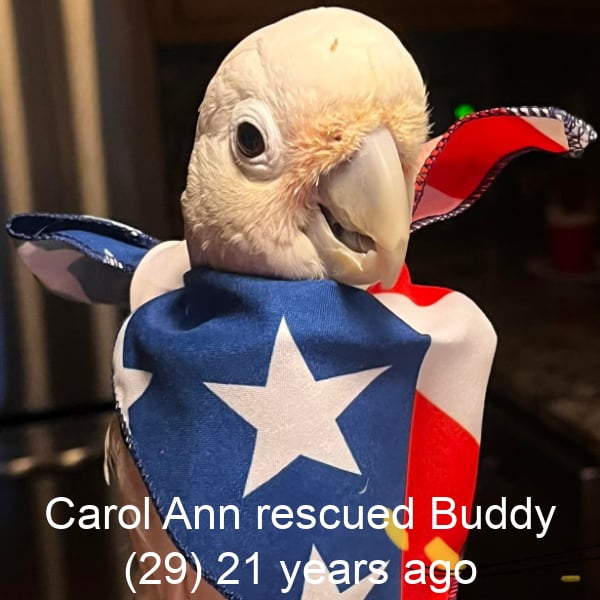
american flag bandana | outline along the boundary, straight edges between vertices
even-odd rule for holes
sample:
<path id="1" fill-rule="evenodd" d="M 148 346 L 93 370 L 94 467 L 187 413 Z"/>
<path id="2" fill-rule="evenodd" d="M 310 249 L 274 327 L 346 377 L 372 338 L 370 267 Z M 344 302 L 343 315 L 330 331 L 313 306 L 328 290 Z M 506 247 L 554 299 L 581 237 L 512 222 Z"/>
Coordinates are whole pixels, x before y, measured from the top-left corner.
<path id="1" fill-rule="evenodd" d="M 264 574 L 255 585 L 251 565 L 240 568 L 238 585 L 217 587 L 234 598 L 281 598 L 286 583 L 278 561 L 292 565 L 320 557 L 325 562 L 383 561 L 388 577 L 386 584 L 365 584 L 347 597 L 366 592 L 370 599 L 409 597 L 413 590 L 402 591 L 401 566 L 412 559 L 457 561 L 464 541 L 462 531 L 432 532 L 428 521 L 431 496 L 449 496 L 468 506 L 473 493 L 483 400 L 495 345 L 494 330 L 479 309 L 463 295 L 449 290 L 412 285 L 406 270 L 394 291 L 362 290 L 327 281 L 280 281 L 195 269 L 185 275 L 185 287 L 141 305 L 122 329 L 115 348 L 115 390 L 129 447 L 164 522 L 175 495 L 187 510 L 196 505 L 239 506 L 240 529 L 196 530 L 181 521 L 173 521 L 168 530 L 177 547 L 189 557 L 196 552 L 207 580 L 215 583 L 223 569 L 217 558 L 228 550 L 243 558 L 258 552 Z M 280 530 L 267 524 L 258 532 L 256 515 L 260 506 L 284 505 L 296 512 L 304 505 L 320 511 L 326 506 L 347 507 L 355 523 L 359 509 L 379 505 L 392 509 L 414 496 L 414 531 L 314 527 Z M 298 599 L 329 597 L 298 582 L 284 597 Z M 340 595 L 353 586 L 339 586 Z"/>
<path id="2" fill-rule="evenodd" d="M 17 240 L 19 254 L 38 278 L 53 291 L 78 301 L 129 304 L 133 312 L 120 330 L 114 353 L 114 387 L 124 438 L 152 502 L 175 547 L 194 565 L 198 557 L 206 580 L 224 596 L 241 600 L 275 599 L 416 600 L 454 597 L 456 585 L 440 595 L 426 585 L 406 583 L 407 562 L 445 560 L 455 565 L 463 553 L 467 532 L 461 525 L 445 530 L 432 529 L 431 498 L 450 496 L 458 506 L 471 506 L 475 487 L 484 396 L 497 338 L 490 324 L 475 303 L 454 290 L 413 285 L 406 267 L 392 291 L 376 285 L 365 291 L 329 281 L 280 281 L 189 267 L 184 242 L 162 243 L 124 225 L 92 218 L 60 215 L 17 215 L 8 224 L 9 233 Z M 533 149 L 576 157 L 597 136 L 591 127 L 559 109 L 520 107 L 488 110 L 465 118 L 427 145 L 416 185 L 412 230 L 460 213 L 476 201 L 511 158 Z M 258 507 L 284 505 L 296 516 L 304 508 L 346 507 L 353 523 L 362 508 L 378 505 L 390 510 L 412 500 L 414 521 L 409 530 L 315 526 L 278 529 L 268 517 L 257 528 Z M 299 576 L 287 591 L 280 563 L 303 563 L 321 559 L 329 570 L 333 561 L 380 561 L 383 582 L 363 572 L 358 580 L 322 585 L 308 584 Z M 239 516 L 238 528 L 226 523 L 223 528 L 188 527 L 184 519 L 169 519 L 174 497 L 193 515 L 193 506 L 233 507 Z M 222 581 L 222 552 L 233 552 L 240 560 L 234 583 Z M 257 552 L 261 575 L 256 583 L 252 563 L 243 562 Z M 177 598 L 167 590 L 160 597 Z"/>

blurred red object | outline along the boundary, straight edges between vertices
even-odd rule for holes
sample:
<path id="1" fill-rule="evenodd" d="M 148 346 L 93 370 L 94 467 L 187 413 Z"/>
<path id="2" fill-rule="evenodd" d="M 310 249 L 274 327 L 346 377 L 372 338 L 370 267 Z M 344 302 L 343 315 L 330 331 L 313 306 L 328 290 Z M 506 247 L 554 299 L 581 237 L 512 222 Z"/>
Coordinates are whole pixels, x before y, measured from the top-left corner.
<path id="1" fill-rule="evenodd" d="M 597 219 L 594 211 L 589 208 L 572 211 L 565 209 L 563 205 L 554 202 L 548 207 L 547 216 L 549 235 L 551 264 L 556 271 L 564 273 L 586 273 L 596 270 L 596 231 Z"/>

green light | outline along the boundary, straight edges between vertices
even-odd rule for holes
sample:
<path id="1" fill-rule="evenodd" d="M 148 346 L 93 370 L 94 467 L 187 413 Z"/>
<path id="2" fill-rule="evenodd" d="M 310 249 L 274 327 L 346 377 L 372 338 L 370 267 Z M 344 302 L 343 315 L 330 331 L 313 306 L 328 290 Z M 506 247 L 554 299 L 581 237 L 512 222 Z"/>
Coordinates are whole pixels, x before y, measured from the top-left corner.
<path id="1" fill-rule="evenodd" d="M 460 104 L 456 107 L 454 111 L 454 115 L 457 120 L 461 119 L 466 116 L 475 112 L 475 108 L 470 104 L 463 103 L 465 104 Z"/>

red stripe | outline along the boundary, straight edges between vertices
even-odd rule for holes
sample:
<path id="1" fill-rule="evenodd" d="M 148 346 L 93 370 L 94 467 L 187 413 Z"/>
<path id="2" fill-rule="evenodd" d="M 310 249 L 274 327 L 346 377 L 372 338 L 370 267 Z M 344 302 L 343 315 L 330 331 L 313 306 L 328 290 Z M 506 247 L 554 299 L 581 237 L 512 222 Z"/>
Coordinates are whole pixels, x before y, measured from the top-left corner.
<path id="1" fill-rule="evenodd" d="M 458 506 L 464 505 L 469 507 L 467 514 L 469 518 L 476 483 L 479 449 L 479 445 L 471 435 L 418 391 L 416 392 L 409 447 L 406 494 L 406 498 L 412 496 L 414 503 L 414 520 L 413 529 L 409 531 L 409 548 L 402 554 L 403 572 L 405 564 L 411 560 L 422 560 L 428 565 L 430 561 L 423 549 L 434 537 L 441 537 L 457 554 L 461 555 L 468 531 L 459 524 L 452 529 L 444 530 L 432 529 L 432 497 L 450 496 Z M 433 593 L 428 585 L 406 584 L 403 579 L 401 598 L 413 600 L 446 600 L 450 594 Z"/>
<path id="2" fill-rule="evenodd" d="M 416 285 L 411 282 L 409 271 L 405 264 L 395 285 L 390 289 L 385 289 L 378 283 L 368 288 L 368 292 L 374 295 L 384 293 L 396 293 L 401 294 L 407 297 L 414 303 L 419 306 L 430 306 L 434 304 L 446 295 L 452 292 L 452 290 L 445 288 L 429 286 Z"/>
<path id="3" fill-rule="evenodd" d="M 452 588 L 446 593 L 438 593 L 431 590 L 430 585 L 408 584 L 404 582 L 405 564 L 411 560 L 422 560 L 427 566 L 430 562 L 423 549 L 434 537 L 440 537 L 460 556 L 468 531 L 458 524 L 451 530 L 432 530 L 432 498 L 436 496 L 449 496 L 459 505 L 469 506 L 468 517 L 472 505 L 476 481 L 479 452 L 479 444 L 461 425 L 432 403 L 420 392 L 416 391 L 410 435 L 406 485 L 406 498 L 413 496 L 414 516 L 413 529 L 408 531 L 409 548 L 402 553 L 402 569 L 401 598 L 407 600 L 449 600 L 452 596 Z M 404 295 L 419 306 L 431 306 L 453 290 L 445 288 L 415 285 L 411 282 L 408 268 L 404 266 L 399 279 L 391 290 L 384 290 L 379 283 L 367 289 L 372 294 L 390 292 Z"/>
<path id="4" fill-rule="evenodd" d="M 521 150 L 533 148 L 555 153 L 564 153 L 567 149 L 542 133 L 519 116 L 493 116 L 470 120 L 456 128 L 449 137 L 445 146 L 432 165 L 426 180 L 426 184 L 442 191 L 447 195 L 460 199 L 465 199 L 475 191 L 487 173 L 502 159 Z"/>

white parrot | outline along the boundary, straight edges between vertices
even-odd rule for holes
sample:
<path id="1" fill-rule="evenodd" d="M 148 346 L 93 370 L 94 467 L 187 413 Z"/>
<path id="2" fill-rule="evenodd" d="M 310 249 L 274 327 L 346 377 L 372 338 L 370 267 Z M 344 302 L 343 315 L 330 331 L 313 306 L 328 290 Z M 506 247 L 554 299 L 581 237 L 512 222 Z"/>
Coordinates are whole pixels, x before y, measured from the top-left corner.
<path id="1" fill-rule="evenodd" d="M 170 396 L 163 399 L 166 407 L 179 393 L 154 372 L 128 366 L 126 339 L 136 318 L 190 283 L 196 272 L 248 275 L 243 285 L 262 286 L 265 281 L 335 280 L 340 298 L 338 308 L 346 309 L 346 294 L 374 304 L 409 328 L 416 342 L 430 345 L 414 373 L 414 412 L 404 419 L 412 453 L 400 472 L 408 470 L 406 495 L 453 494 L 472 502 L 484 395 L 495 346 L 495 335 L 487 319 L 470 300 L 453 291 L 411 285 L 404 264 L 410 230 L 455 214 L 472 204 L 491 180 L 492 167 L 501 167 L 520 150 L 536 148 L 575 156 L 596 136 L 591 127 L 556 109 L 495 109 L 460 122 L 445 136 L 428 142 L 429 125 L 426 87 L 414 60 L 393 32 L 368 16 L 342 8 L 320 8 L 301 12 L 251 34 L 229 53 L 211 80 L 202 103 L 182 201 L 186 240 L 158 243 L 129 228 L 108 232 L 108 223 L 81 218 L 66 226 L 64 216 L 57 225 L 69 229 L 54 240 L 52 225 L 40 237 L 40 221 L 16 216 L 8 230 L 19 242 L 20 255 L 39 278 L 53 290 L 57 269 L 49 270 L 57 241 L 72 249 L 61 254 L 61 269 L 71 272 L 59 285 L 62 295 L 89 302 L 95 301 L 83 269 L 67 269 L 76 256 L 105 263 L 88 232 L 107 234 L 119 243 L 109 250 L 133 275 L 129 288 L 130 318 L 123 325 L 115 346 L 113 383 L 122 421 L 108 430 L 106 450 L 110 480 L 118 486 L 124 503 L 142 507 L 145 496 L 153 497 L 150 530 L 139 527 L 130 533 L 138 557 L 148 550 L 163 556 L 182 551 L 181 533 L 163 530 L 154 481 L 146 469 L 149 461 L 131 423 L 132 408 L 154 383 Z M 269 415 L 247 415 L 231 388 L 243 388 L 246 394 L 260 394 L 256 386 L 203 383 L 207 388 L 259 431 L 243 499 L 293 466 L 295 457 L 307 457 L 356 478 L 363 471 L 336 429 L 338 454 L 313 439 L 310 452 L 297 450 L 311 432 L 283 437 L 260 428 Z M 251 593 L 204 580 L 194 593 L 196 574 L 191 563 L 183 583 L 168 584 L 164 561 L 152 575 L 161 585 L 136 584 L 137 598 L 165 600 L 235 598 L 250 600 L 266 598 L 266 591 Z M 388 527 L 385 543 L 407 557 L 431 561 L 442 556 L 455 563 L 462 552 L 466 531 L 459 526 L 440 539 L 423 526 L 407 537 Z M 334 585 L 297 587 L 292 597 L 307 600 L 397 598 L 401 588 L 403 600 L 452 597 L 455 587 L 440 595 L 400 582 L 400 569 L 391 592 L 364 580 L 343 589 Z M 302 352 L 284 318 L 280 321 L 266 386 L 284 383 L 274 373 L 277 347 L 287 347 L 283 367 Z M 516 142 L 495 153 L 483 151 L 472 141 L 499 123 Z M 357 386 L 357 376 L 377 378 L 390 366 L 368 369 L 338 379 L 338 388 Z M 281 444 L 270 448 L 276 465 L 259 465 L 258 444 L 270 435 Z M 187 358 L 172 358 L 166 342 L 163 357 L 174 370 L 188 368 Z M 472 147 L 472 162 L 454 162 L 456 147 Z M 442 188 L 437 180 L 455 175 L 456 194 Z M 172 324 L 170 316 L 156 325 L 155 336 Z M 421 461 L 415 447 L 438 459 Z M 307 373 L 310 386 L 327 380 Z M 129 346 L 144 344 L 144 329 Z M 129 257 L 127 244 L 144 250 Z M 141 563 L 140 578 L 154 564 Z M 193 302 L 220 302 L 210 296 Z M 180 319 L 191 319 L 189 306 Z M 371 352 L 374 362 L 383 347 Z M 186 320 L 181 335 L 192 327 Z M 379 327 L 374 316 L 370 329 Z M 315 545 L 309 554 L 319 557 Z"/>
<path id="2" fill-rule="evenodd" d="M 415 62 L 395 34 L 379 22 L 357 12 L 339 8 L 320 8 L 301 12 L 250 34 L 229 53 L 209 84 L 202 104 L 182 202 L 187 244 L 165 242 L 149 252 L 138 267 L 131 286 L 132 310 L 156 296 L 183 284 L 170 278 L 187 272 L 188 265 L 290 279 L 329 278 L 352 285 L 366 286 L 381 281 L 392 287 L 404 263 L 411 223 L 414 186 L 429 125 L 426 88 Z M 147 493 L 116 425 L 108 432 L 107 457 L 127 503 L 138 504 Z M 223 597 L 205 582 L 191 595 L 195 577 L 191 571 L 182 586 L 138 586 L 142 597 L 168 599 Z M 134 532 L 132 541 L 138 552 L 157 551 L 164 556 L 176 550 L 165 532 L 149 534 Z M 160 529 L 160 518 L 155 514 L 155 531 Z M 167 573 L 162 569 L 156 576 L 162 581 Z"/>

